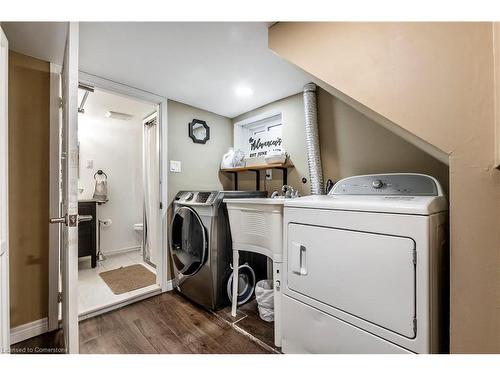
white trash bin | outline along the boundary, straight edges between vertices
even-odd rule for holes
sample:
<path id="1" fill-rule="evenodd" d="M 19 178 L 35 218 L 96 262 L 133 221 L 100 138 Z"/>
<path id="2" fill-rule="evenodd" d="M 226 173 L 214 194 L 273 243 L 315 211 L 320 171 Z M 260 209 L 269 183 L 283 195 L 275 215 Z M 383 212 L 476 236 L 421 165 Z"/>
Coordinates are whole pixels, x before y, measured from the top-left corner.
<path id="1" fill-rule="evenodd" d="M 261 280 L 256 284 L 255 291 L 256 300 L 258 305 L 258 309 L 260 318 L 265 321 L 270 322 L 274 321 L 274 299 L 273 280 Z"/>

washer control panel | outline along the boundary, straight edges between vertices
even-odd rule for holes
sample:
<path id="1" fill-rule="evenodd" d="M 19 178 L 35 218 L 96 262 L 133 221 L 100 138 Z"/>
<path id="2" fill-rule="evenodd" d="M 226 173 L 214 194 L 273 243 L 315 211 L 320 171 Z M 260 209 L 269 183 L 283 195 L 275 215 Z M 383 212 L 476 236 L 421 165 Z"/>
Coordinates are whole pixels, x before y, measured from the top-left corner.
<path id="1" fill-rule="evenodd" d="M 436 180 L 430 176 L 419 174 L 383 174 L 356 176 L 345 178 L 336 183 L 329 193 L 329 195 L 372 195 L 395 196 L 437 196 L 442 194 L 441 190 Z"/>
<path id="2" fill-rule="evenodd" d="M 174 202 L 190 204 L 211 205 L 219 192 L 213 191 L 180 191 L 174 199 Z"/>

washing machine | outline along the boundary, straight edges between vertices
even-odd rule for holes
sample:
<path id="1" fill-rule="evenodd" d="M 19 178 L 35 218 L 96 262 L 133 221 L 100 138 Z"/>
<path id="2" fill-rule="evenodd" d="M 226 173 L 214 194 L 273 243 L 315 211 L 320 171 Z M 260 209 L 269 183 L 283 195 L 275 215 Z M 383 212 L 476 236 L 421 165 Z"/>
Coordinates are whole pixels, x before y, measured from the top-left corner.
<path id="1" fill-rule="evenodd" d="M 262 197 L 268 196 L 266 191 L 180 191 L 175 197 L 173 203 L 173 213 L 169 228 L 169 246 L 177 290 L 192 301 L 209 309 L 216 310 L 226 306 L 230 303 L 227 294 L 227 282 L 231 273 L 232 249 L 232 242 L 226 205 L 223 199 Z M 265 277 L 267 264 L 266 260 L 250 258 L 246 261 L 253 268 L 258 280 Z"/>
<path id="2" fill-rule="evenodd" d="M 284 353 L 438 353 L 447 351 L 449 290 L 447 286 L 449 259 L 447 241 L 448 204 L 439 182 L 434 177 L 418 174 L 380 174 L 349 177 L 338 182 L 328 195 L 303 197 L 286 201 L 284 209 L 284 258 L 282 280 L 282 349 Z"/>

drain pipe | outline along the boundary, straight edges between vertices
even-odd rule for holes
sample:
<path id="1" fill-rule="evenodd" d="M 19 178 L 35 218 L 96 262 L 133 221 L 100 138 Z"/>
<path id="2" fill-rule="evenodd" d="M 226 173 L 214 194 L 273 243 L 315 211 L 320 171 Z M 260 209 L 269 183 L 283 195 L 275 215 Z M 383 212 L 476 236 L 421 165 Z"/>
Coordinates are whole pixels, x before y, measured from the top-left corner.
<path id="1" fill-rule="evenodd" d="M 310 182 L 310 191 L 311 195 L 324 195 L 324 190 L 323 175 L 321 161 L 317 115 L 316 85 L 313 83 L 309 83 L 304 86 L 303 93 L 305 120 L 306 140 L 308 163 Z"/>

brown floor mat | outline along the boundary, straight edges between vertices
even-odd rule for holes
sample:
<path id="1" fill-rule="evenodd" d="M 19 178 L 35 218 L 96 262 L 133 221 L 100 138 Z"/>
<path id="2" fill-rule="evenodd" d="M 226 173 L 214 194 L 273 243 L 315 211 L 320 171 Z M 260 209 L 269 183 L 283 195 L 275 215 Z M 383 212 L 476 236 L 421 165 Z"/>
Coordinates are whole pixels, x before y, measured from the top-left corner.
<path id="1" fill-rule="evenodd" d="M 152 285 L 156 283 L 156 275 L 145 267 L 139 264 L 123 267 L 113 270 L 100 273 L 99 275 L 106 283 L 115 295 L 117 295 Z"/>

